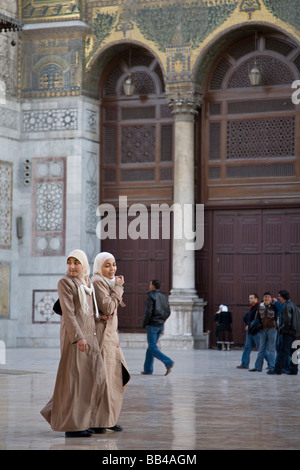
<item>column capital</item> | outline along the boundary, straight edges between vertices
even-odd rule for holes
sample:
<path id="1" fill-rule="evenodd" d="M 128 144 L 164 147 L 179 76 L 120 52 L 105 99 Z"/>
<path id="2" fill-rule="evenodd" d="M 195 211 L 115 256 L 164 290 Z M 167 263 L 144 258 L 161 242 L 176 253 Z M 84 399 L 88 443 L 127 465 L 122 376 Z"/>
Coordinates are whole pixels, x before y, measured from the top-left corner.
<path id="1" fill-rule="evenodd" d="M 189 84 L 181 84 L 173 87 L 170 84 L 166 92 L 166 97 L 175 119 L 182 120 L 193 121 L 198 112 L 198 110 L 201 106 L 203 96 L 200 90 L 192 84 L 188 83 Z"/>

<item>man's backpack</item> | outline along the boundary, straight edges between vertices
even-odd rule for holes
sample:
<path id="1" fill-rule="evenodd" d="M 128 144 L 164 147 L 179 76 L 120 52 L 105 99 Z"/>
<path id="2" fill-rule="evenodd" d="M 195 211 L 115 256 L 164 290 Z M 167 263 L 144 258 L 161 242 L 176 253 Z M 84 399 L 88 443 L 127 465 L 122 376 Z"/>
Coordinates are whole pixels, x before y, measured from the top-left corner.
<path id="1" fill-rule="evenodd" d="M 161 312 L 164 319 L 165 321 L 170 316 L 171 312 L 169 304 L 168 299 L 165 295 L 161 293 L 160 300 L 161 300 L 162 312 Z"/>

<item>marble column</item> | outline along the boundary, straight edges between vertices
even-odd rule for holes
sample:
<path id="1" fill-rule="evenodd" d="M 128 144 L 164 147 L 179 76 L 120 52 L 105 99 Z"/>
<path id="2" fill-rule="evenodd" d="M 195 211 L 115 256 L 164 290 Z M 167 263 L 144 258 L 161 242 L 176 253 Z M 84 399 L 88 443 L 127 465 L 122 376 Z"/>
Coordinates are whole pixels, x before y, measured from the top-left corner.
<path id="1" fill-rule="evenodd" d="M 172 270 L 172 287 L 169 298 L 172 313 L 165 325 L 164 342 L 176 347 L 189 349 L 196 348 L 208 348 L 208 335 L 203 332 L 203 310 L 206 303 L 197 296 L 195 285 L 195 250 L 187 249 L 188 240 L 183 230 L 182 238 L 173 239 Z M 194 119 L 198 109 L 201 105 L 201 95 L 193 90 L 179 90 L 168 93 L 169 105 L 175 118 L 174 189 L 174 206 L 181 208 L 187 225 L 192 226 L 192 220 L 186 220 L 187 215 L 184 210 L 185 205 L 195 208 L 194 189 Z M 190 218 L 194 217 L 190 213 Z"/>

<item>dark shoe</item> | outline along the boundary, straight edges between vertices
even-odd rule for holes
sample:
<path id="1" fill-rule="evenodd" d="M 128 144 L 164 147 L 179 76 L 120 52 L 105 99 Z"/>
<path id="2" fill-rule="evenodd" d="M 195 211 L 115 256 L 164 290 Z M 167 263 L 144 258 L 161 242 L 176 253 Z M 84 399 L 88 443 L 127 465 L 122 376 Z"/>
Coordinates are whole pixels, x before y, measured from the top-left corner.
<path id="1" fill-rule="evenodd" d="M 108 429 L 116 432 L 120 432 L 124 430 L 123 429 L 122 426 L 121 426 L 117 424 L 115 426 L 107 428 Z"/>
<path id="2" fill-rule="evenodd" d="M 93 434 L 85 430 L 84 431 L 66 432 L 65 433 L 65 437 L 69 438 L 78 437 L 89 437 Z"/>
<path id="3" fill-rule="evenodd" d="M 241 369 L 248 369 L 248 367 L 240 365 L 238 366 L 236 366 L 236 368 Z"/>
<path id="4" fill-rule="evenodd" d="M 141 371 L 141 374 L 146 375 L 152 375 L 152 373 L 147 373 L 143 371 Z"/>
<path id="5" fill-rule="evenodd" d="M 255 368 L 251 369 L 248 370 L 251 372 L 261 372 L 261 371 Z"/>
<path id="6" fill-rule="evenodd" d="M 276 370 L 268 370 L 267 373 L 269 375 L 274 375 L 279 374 L 274 371 Z"/>
<path id="7" fill-rule="evenodd" d="M 171 371 L 171 370 L 173 367 L 175 363 L 174 362 L 170 365 L 172 366 L 169 366 L 166 370 L 165 376 L 169 374 Z"/>
<path id="8" fill-rule="evenodd" d="M 290 372 L 286 375 L 297 375 L 297 373 L 291 372 Z"/>
<path id="9" fill-rule="evenodd" d="M 94 428 L 90 428 L 88 431 L 92 433 L 99 434 L 105 433 L 106 432 L 106 428 L 100 427 L 96 427 Z"/>

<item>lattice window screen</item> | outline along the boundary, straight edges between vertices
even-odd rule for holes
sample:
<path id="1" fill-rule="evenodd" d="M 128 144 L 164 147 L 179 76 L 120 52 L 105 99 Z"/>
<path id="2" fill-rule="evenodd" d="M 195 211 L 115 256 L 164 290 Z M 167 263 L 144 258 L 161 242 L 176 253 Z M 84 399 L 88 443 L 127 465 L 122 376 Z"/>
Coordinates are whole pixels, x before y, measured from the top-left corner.
<path id="1" fill-rule="evenodd" d="M 289 157 L 294 156 L 294 118 L 280 118 L 235 120 L 227 122 L 227 159 L 255 159 L 260 158 Z"/>

